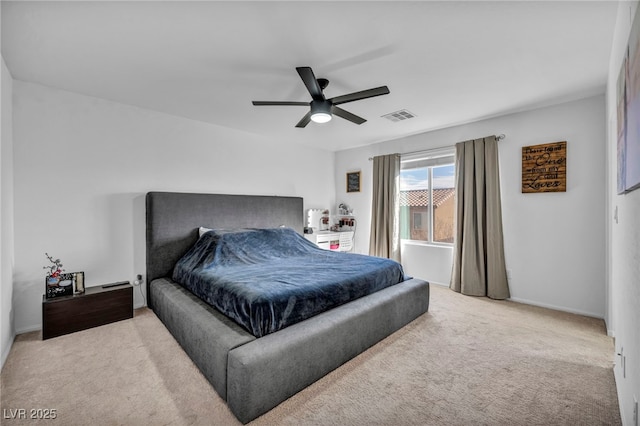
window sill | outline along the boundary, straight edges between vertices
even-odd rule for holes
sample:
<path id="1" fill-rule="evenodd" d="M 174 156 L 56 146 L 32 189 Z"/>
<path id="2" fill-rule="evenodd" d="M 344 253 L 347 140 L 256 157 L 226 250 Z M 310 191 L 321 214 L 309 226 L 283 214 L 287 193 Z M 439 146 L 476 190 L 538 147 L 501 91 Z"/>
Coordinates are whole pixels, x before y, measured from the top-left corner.
<path id="1" fill-rule="evenodd" d="M 429 242 L 414 240 L 403 240 L 405 239 L 401 240 L 401 245 L 421 246 L 441 248 L 446 248 L 453 249 L 453 244 L 449 243 L 445 243 Z"/>

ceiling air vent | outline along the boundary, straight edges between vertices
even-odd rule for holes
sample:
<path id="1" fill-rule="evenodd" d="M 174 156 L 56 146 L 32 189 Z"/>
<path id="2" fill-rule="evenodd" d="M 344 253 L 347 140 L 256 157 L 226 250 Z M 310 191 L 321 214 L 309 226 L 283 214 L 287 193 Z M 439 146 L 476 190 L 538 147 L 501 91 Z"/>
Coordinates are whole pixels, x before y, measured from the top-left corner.
<path id="1" fill-rule="evenodd" d="M 415 117 L 415 115 L 407 110 L 404 109 L 383 115 L 382 117 L 394 122 L 402 121 L 408 119 Z"/>

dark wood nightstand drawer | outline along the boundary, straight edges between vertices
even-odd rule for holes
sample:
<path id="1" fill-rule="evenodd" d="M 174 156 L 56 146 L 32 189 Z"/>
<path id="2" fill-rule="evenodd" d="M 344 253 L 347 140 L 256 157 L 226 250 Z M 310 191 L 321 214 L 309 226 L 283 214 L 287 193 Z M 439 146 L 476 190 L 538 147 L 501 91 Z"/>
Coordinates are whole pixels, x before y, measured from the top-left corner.
<path id="1" fill-rule="evenodd" d="M 42 308 L 43 322 L 42 337 L 46 339 L 115 322 L 133 317 L 133 287 L 127 283 L 114 287 L 104 288 L 100 286 L 87 288 L 84 294 L 50 299 L 43 298 Z"/>

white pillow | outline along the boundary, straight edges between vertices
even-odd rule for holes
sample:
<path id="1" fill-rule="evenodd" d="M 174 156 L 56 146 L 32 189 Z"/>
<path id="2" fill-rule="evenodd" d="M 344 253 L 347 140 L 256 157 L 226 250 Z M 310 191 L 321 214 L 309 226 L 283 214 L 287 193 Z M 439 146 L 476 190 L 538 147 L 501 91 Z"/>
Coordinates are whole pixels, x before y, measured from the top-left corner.
<path id="1" fill-rule="evenodd" d="M 199 237 L 200 237 L 207 232 L 212 230 L 212 229 L 204 227 L 199 227 Z"/>

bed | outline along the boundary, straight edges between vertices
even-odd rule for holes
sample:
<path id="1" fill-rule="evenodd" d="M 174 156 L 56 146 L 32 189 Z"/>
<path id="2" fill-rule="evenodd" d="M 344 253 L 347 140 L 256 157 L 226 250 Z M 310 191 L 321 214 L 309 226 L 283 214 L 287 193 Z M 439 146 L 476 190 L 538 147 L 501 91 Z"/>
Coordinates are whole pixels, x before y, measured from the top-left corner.
<path id="1" fill-rule="evenodd" d="M 198 242 L 200 227 L 223 229 L 288 227 L 301 234 L 303 229 L 303 199 L 295 197 L 149 192 L 146 197 L 146 251 L 148 304 L 240 421 L 245 424 L 263 414 L 427 311 L 429 302 L 429 283 L 418 279 L 409 279 L 257 338 L 245 328 L 223 314 L 172 279 L 175 264 Z"/>

